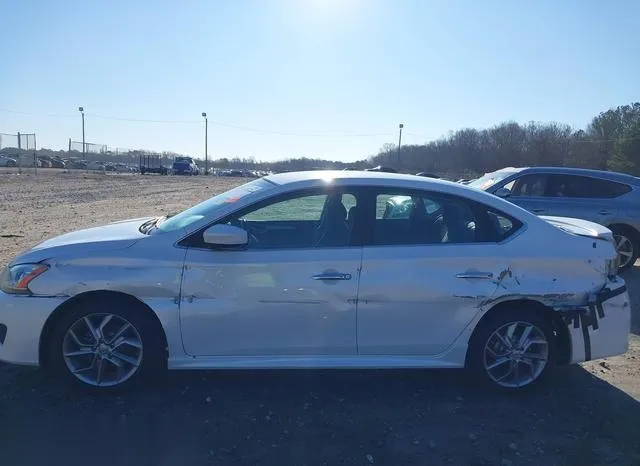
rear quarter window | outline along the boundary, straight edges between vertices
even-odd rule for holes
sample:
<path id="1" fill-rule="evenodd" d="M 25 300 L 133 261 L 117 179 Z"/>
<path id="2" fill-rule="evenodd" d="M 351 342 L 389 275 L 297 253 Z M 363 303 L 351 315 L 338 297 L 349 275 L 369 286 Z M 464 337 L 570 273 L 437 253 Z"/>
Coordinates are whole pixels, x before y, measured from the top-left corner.
<path id="1" fill-rule="evenodd" d="M 596 180 L 595 187 L 596 192 L 601 195 L 598 197 L 609 198 L 613 198 L 618 197 L 627 193 L 631 191 L 631 187 L 627 184 L 610 181 L 602 180 Z"/>
<path id="2" fill-rule="evenodd" d="M 516 233 L 522 226 L 521 222 L 500 212 L 488 208 L 487 214 L 497 236 L 496 240 L 499 242 L 504 240 Z"/>

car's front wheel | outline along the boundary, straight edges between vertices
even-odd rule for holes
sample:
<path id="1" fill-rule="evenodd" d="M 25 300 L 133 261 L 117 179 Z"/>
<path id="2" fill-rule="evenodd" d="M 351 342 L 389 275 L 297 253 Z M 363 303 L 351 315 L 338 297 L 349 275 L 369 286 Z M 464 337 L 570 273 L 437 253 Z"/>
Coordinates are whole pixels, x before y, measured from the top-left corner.
<path id="1" fill-rule="evenodd" d="M 551 322 L 539 311 L 532 309 L 514 310 L 496 314 L 481 322 L 472 337 L 470 344 L 468 362 L 473 373 L 489 385 L 506 390 L 518 390 L 534 385 L 545 377 L 553 365 L 555 355 L 554 336 Z"/>
<path id="2" fill-rule="evenodd" d="M 163 347 L 162 340 L 150 316 L 143 310 L 131 305 L 128 300 L 112 299 L 104 299 L 96 302 L 86 301 L 78 304 L 67 310 L 56 324 L 51 341 L 50 353 L 53 370 L 71 382 L 82 387 L 105 391 L 128 386 L 156 373 L 163 365 Z"/>

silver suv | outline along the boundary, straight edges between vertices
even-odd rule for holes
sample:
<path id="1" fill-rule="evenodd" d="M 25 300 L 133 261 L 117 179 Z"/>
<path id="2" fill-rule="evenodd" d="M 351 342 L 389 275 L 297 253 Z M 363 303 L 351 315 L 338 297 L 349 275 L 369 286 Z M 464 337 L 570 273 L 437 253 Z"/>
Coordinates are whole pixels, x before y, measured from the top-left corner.
<path id="1" fill-rule="evenodd" d="M 620 270 L 628 269 L 633 265 L 640 254 L 640 178 L 620 173 L 594 170 L 558 167 L 543 167 L 517 168 L 509 167 L 485 175 L 469 183 L 469 186 L 495 194 L 538 215 L 571 217 L 594 221 L 611 229 L 614 234 L 619 258 Z"/>

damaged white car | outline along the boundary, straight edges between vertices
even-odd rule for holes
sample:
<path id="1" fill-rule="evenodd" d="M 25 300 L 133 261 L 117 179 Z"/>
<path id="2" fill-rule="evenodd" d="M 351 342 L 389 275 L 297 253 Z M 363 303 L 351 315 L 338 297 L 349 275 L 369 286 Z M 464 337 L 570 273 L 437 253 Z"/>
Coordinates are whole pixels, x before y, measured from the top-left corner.
<path id="1" fill-rule="evenodd" d="M 13 260 L 1 273 L 0 287 L 0 359 L 11 363 L 40 365 L 80 385 L 106 391 L 140 381 L 164 369 L 269 368 L 468 368 L 482 381 L 507 389 L 521 389 L 542 380 L 554 367 L 626 352 L 630 327 L 630 305 L 625 283 L 617 274 L 616 253 L 610 230 L 594 223 L 567 218 L 540 218 L 502 199 L 461 185 L 417 176 L 353 171 L 275 174 L 244 184 L 173 216 L 130 220 L 66 234 L 43 242 Z"/>

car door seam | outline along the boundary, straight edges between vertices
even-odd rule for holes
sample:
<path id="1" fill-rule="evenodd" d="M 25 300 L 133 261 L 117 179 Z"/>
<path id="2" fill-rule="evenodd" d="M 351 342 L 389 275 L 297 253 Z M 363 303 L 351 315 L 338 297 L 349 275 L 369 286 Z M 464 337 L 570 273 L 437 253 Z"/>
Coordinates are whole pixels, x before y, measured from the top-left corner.
<path id="1" fill-rule="evenodd" d="M 360 261 L 359 265 L 357 269 L 356 294 L 355 299 L 355 337 L 356 351 L 356 355 L 360 355 L 358 338 L 359 336 L 359 330 L 358 326 L 359 318 L 359 308 L 360 300 L 359 296 L 360 288 L 360 282 L 362 273 L 363 265 L 363 256 L 364 246 L 360 246 Z"/>

